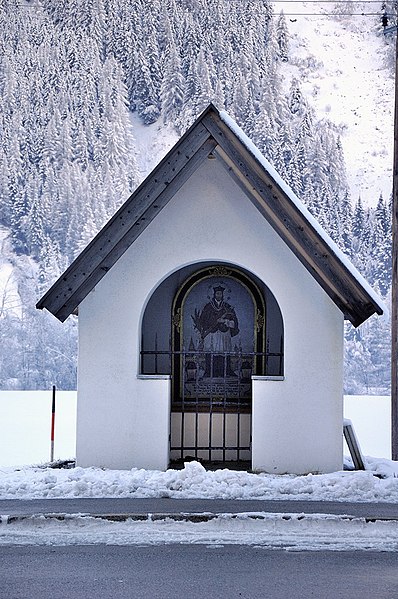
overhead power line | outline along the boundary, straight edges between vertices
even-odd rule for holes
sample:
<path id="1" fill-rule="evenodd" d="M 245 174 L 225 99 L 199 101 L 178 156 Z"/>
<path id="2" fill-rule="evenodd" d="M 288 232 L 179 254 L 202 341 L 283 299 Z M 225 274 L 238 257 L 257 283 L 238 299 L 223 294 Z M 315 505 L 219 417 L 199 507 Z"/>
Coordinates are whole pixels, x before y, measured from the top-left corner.
<path id="1" fill-rule="evenodd" d="M 379 16 L 383 13 L 381 10 L 377 12 L 302 12 L 284 12 L 284 15 L 288 17 L 310 16 L 319 17 L 336 17 L 375 16 Z M 305 0 L 305 4 L 311 4 L 315 5 L 320 4 L 329 4 L 333 3 L 334 5 L 343 4 L 347 4 L 347 0 Z M 283 4 L 292 5 L 302 3 L 297 0 L 277 0 L 277 4 Z M 18 3 L 14 6 L 21 8 L 33 9 L 37 8 L 37 4 L 26 4 Z M 362 0 L 361 4 L 380 4 L 380 0 Z"/>
<path id="2" fill-rule="evenodd" d="M 288 13 L 284 12 L 283 14 L 286 16 L 314 16 L 329 17 L 342 16 L 346 17 L 359 16 L 376 16 L 380 17 L 381 13 L 380 12 L 374 13 L 349 13 L 343 12 L 345 13 L 325 13 L 327 12 L 319 13 Z"/>
<path id="3" fill-rule="evenodd" d="M 348 0 L 303 0 L 303 2 L 300 0 L 276 0 L 276 3 L 281 4 L 281 3 L 290 4 L 319 4 L 323 3 L 332 4 L 348 4 Z M 380 4 L 380 0 L 362 0 L 359 4 Z"/>

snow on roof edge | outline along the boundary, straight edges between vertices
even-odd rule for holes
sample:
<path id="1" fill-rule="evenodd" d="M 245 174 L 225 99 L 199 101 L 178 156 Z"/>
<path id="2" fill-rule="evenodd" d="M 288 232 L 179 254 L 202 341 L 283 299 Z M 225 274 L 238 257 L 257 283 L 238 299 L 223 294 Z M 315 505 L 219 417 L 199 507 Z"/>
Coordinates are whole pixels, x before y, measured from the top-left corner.
<path id="1" fill-rule="evenodd" d="M 366 280 L 323 228 L 293 191 L 280 176 L 273 166 L 263 155 L 250 139 L 230 116 L 226 111 L 219 111 L 220 118 L 239 139 L 256 159 L 270 175 L 287 196 L 314 228 L 319 235 L 325 242 L 350 273 L 365 290 L 369 295 L 377 306 L 382 310 L 384 314 L 388 314 L 389 311 L 386 305 Z"/>

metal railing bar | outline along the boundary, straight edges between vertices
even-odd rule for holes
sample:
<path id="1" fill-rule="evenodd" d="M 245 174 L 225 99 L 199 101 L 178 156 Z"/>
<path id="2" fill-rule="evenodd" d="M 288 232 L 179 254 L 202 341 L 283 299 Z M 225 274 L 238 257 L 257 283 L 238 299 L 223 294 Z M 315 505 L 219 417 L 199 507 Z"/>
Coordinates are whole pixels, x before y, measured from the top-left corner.
<path id="1" fill-rule="evenodd" d="M 208 451 L 209 449 L 214 450 L 220 451 L 224 449 L 224 446 L 197 446 L 197 451 Z M 249 446 L 225 446 L 225 450 L 230 451 L 236 451 L 240 449 L 242 451 L 250 451 L 251 447 Z M 184 446 L 184 451 L 194 451 L 196 446 Z M 169 450 L 174 451 L 180 450 L 180 446 L 171 446 Z"/>

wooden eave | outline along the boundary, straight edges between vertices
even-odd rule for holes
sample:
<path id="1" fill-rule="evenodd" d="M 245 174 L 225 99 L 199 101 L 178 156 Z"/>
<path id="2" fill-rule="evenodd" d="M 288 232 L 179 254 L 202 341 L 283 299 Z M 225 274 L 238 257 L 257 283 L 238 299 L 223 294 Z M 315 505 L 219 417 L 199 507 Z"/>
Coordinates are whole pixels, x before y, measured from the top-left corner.
<path id="1" fill-rule="evenodd" d="M 198 119 L 166 156 L 101 230 L 41 299 L 37 304 L 38 309 L 46 308 L 62 322 L 77 309 L 78 305 L 110 269 L 181 187 L 215 147 L 216 143 L 207 129 Z"/>
<path id="2" fill-rule="evenodd" d="M 359 326 L 374 313 L 383 314 L 382 309 L 347 267 L 297 206 L 238 137 L 233 133 L 217 112 L 204 115 L 203 122 L 218 144 L 213 153 L 220 158 L 232 177 L 311 274 L 354 326 Z"/>
<path id="3" fill-rule="evenodd" d="M 75 311 L 80 303 L 208 156 L 213 153 L 261 213 L 353 325 L 358 326 L 374 313 L 382 314 L 382 309 L 340 259 L 316 229 L 247 147 L 222 119 L 216 108 L 210 105 L 146 179 L 129 198 L 37 304 L 38 309 L 46 308 L 62 321 Z"/>

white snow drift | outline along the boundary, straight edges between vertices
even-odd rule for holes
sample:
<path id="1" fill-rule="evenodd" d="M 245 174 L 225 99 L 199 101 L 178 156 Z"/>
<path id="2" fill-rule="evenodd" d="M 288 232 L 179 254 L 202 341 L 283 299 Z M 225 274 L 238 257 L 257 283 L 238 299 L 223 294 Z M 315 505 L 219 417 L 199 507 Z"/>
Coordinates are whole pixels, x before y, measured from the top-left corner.
<path id="1" fill-rule="evenodd" d="M 305 476 L 257 474 L 225 469 L 208 472 L 199 462 L 188 462 L 182 470 L 169 469 L 165 472 L 137 469 L 128 471 L 93 468 L 54 469 L 49 467 L 29 467 L 18 469 L 4 468 L 0 469 L 0 499 L 13 499 L 95 497 L 169 498 L 182 499 L 191 498 L 212 499 L 265 499 L 318 500 L 373 502 L 398 502 L 398 464 L 387 460 L 368 462 L 369 471 L 341 471 L 330 474 Z"/>
<path id="2" fill-rule="evenodd" d="M 76 515 L 61 521 L 35 517 L 16 524 L 0 524 L 0 545 L 68 545 L 72 544 L 87 545 L 98 544 L 121 545 L 188 544 L 200 544 L 209 547 L 228 545 L 249 545 L 255 547 L 303 551 L 330 550 L 336 551 L 351 550 L 398 551 L 398 522 L 367 522 L 363 519 L 319 514 L 291 514 L 242 513 L 238 514 L 221 514 L 213 520 L 195 523 L 186 521 L 160 520 L 113 522 Z"/>

